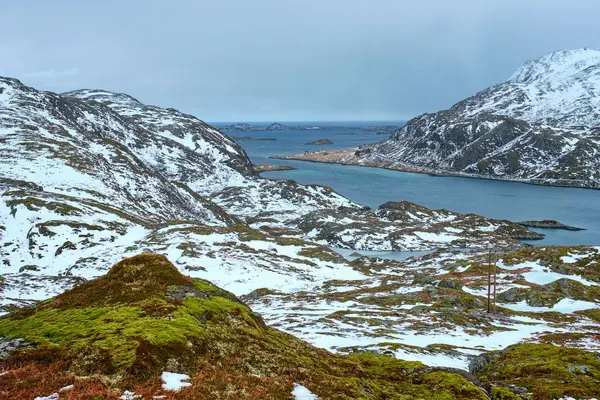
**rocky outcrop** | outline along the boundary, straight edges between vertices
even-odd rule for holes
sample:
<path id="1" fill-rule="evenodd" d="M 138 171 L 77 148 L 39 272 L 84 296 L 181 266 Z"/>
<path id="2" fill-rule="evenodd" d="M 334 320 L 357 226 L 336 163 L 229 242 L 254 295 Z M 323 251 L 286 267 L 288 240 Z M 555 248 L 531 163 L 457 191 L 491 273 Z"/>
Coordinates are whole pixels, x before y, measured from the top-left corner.
<path id="1" fill-rule="evenodd" d="M 575 231 L 581 231 L 586 229 L 566 225 L 554 220 L 543 220 L 541 221 L 525 221 L 519 222 L 519 224 L 530 228 L 549 229 L 553 229 Z"/>
<path id="2" fill-rule="evenodd" d="M 313 141 L 305 143 L 308 145 L 329 145 L 334 143 L 329 139 L 325 138 L 322 139 L 320 139 Z"/>
<path id="3" fill-rule="evenodd" d="M 335 210 L 320 210 L 307 214 L 292 222 L 311 239 L 324 241 L 332 246 L 358 250 L 390 250 L 405 251 L 428 250 L 441 247 L 470 247 L 483 248 L 489 245 L 511 248 L 518 245 L 517 240 L 530 239 L 541 239 L 543 236 L 515 223 L 508 221 L 495 220 L 472 214 L 462 214 L 445 210 L 434 210 L 409 202 L 389 202 L 382 205 L 376 210 L 353 208 L 339 208 Z"/>

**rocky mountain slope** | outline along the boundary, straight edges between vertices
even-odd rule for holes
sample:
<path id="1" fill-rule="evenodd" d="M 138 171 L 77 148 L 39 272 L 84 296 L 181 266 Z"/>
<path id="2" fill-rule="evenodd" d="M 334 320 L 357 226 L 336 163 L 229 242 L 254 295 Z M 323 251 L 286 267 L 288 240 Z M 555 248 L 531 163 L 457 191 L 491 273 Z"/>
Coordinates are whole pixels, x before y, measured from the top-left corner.
<path id="1" fill-rule="evenodd" d="M 324 207 L 353 204 L 331 190 L 318 186 L 304 186 L 289 182 L 273 182 L 257 177 L 244 151 L 226 136 L 196 118 L 173 110 L 144 105 L 127 95 L 87 90 L 73 92 L 63 95 L 39 91 L 24 85 L 16 79 L 0 78 L 0 250 L 5 288 L 3 298 L 26 299 L 42 299 L 56 293 L 77 281 L 76 277 L 92 277 L 105 272 L 105 268 L 130 250 L 154 243 L 156 235 L 164 235 L 163 228 L 177 226 L 184 230 L 192 226 L 220 228 L 230 227 L 231 232 L 240 231 L 238 216 L 254 215 L 266 210 L 291 218 Z M 235 196 L 251 193 L 244 208 Z M 14 278 L 29 285 L 15 285 Z M 7 294 L 7 287 L 18 291 Z M 184 246 L 180 241 L 173 246 Z"/>
<path id="2" fill-rule="evenodd" d="M 411 120 L 387 140 L 373 145 L 321 154 L 291 156 L 286 158 L 376 166 L 411 171 L 495 178 L 545 184 L 600 188 L 600 52 L 588 49 L 558 51 L 526 63 L 507 81 L 484 90 L 456 104 L 447 110 L 421 115 Z"/>

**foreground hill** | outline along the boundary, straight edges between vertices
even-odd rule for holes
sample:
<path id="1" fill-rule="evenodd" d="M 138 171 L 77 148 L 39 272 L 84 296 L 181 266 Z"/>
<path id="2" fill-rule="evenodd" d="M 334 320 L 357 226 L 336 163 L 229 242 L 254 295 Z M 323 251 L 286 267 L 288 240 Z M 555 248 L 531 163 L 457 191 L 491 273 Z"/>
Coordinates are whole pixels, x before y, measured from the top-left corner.
<path id="1" fill-rule="evenodd" d="M 5 398 L 28 398 L 55 393 L 71 399 L 90 398 L 136 398 L 225 399 L 253 398 L 276 399 L 305 398 L 342 399 L 488 399 L 488 392 L 495 399 L 517 398 L 507 387 L 514 382 L 527 385 L 527 390 L 533 390 L 537 399 L 545 399 L 555 395 L 587 396 L 600 391 L 600 362 L 590 354 L 576 349 L 562 350 L 542 345 L 524 345 L 489 354 L 478 361 L 474 374 L 428 367 L 418 362 L 407 362 L 388 356 L 360 352 L 347 356 L 334 355 L 267 326 L 259 315 L 254 313 L 235 296 L 203 280 L 194 280 L 183 275 L 162 255 L 144 254 L 120 261 L 104 276 L 79 286 L 32 308 L 22 310 L 0 319 L 0 394 Z M 583 372 L 578 374 L 568 372 L 573 364 Z"/>
<path id="2" fill-rule="evenodd" d="M 199 399 L 242 398 L 291 399 L 295 384 L 324 398 L 415 398 L 486 399 L 484 392 L 459 374 L 441 370 L 433 370 L 417 362 L 408 362 L 367 353 L 350 356 L 337 356 L 266 326 L 261 317 L 254 313 L 237 298 L 205 281 L 186 278 L 163 256 L 147 254 L 123 260 L 114 266 L 107 275 L 66 292 L 31 309 L 25 309 L 0 320 L 0 349 L 15 349 L 0 362 L 0 393 L 3 398 L 32 398 L 38 395 L 49 395 L 71 384 L 68 398 L 88 398 L 94 394 L 103 398 L 118 398 L 126 389 L 146 398 L 167 393 L 169 398 L 194 398 Z M 159 378 L 165 372 L 187 374 L 193 383 L 178 395 L 169 394 L 160 384 Z"/>
<path id="3" fill-rule="evenodd" d="M 386 141 L 358 148 L 283 157 L 295 159 L 375 166 L 410 171 L 495 178 L 554 185 L 600 188 L 600 52 L 588 49 L 558 51 L 526 63 L 507 81 L 484 90 L 456 104 L 447 110 L 419 116 L 411 120 Z"/>

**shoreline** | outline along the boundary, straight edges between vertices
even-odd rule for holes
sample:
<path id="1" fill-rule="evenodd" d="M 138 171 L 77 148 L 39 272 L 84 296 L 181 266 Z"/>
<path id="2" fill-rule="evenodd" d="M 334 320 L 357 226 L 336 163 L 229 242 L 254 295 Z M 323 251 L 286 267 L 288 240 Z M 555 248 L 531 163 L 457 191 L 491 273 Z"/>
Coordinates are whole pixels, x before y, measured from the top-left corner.
<path id="1" fill-rule="evenodd" d="M 327 164 L 332 164 L 370 168 L 376 168 L 394 171 L 429 175 L 435 177 L 455 177 L 509 182 L 540 186 L 559 187 L 564 188 L 579 189 L 600 190 L 600 186 L 596 187 L 592 186 L 587 186 L 571 181 L 565 183 L 546 181 L 525 180 L 464 173 L 445 170 L 441 171 L 433 171 L 425 169 L 421 167 L 408 166 L 404 167 L 396 166 L 387 166 L 383 164 L 363 164 L 356 162 L 340 160 L 336 161 L 332 160 L 320 160 L 312 158 L 307 158 L 305 154 L 291 154 L 289 155 L 278 155 L 268 156 L 272 159 L 300 161 Z M 354 149 L 327 150 L 323 151 L 328 153 L 337 152 L 342 152 L 339 150 L 357 150 L 353 148 Z M 318 152 L 308 154 L 319 154 Z"/>

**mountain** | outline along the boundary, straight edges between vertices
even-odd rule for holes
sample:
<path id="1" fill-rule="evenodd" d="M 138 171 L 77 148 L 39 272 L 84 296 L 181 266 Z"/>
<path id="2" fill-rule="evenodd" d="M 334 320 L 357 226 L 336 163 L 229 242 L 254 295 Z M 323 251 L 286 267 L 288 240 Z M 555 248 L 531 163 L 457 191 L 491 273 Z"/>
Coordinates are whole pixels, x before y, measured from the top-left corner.
<path id="1" fill-rule="evenodd" d="M 278 131 L 287 130 L 290 128 L 285 125 L 278 123 L 272 123 L 272 124 L 266 127 L 265 130 L 270 131 Z"/>
<path id="2" fill-rule="evenodd" d="M 13 78 L 0 78 L 0 251 L 2 279 L 0 286 L 0 308 L 26 304 L 52 296 L 84 279 L 100 275 L 123 255 L 139 250 L 169 251 L 190 254 L 192 248 L 199 249 L 216 230 L 231 243 L 240 244 L 251 229 L 244 225 L 242 220 L 265 212 L 283 219 L 297 218 L 305 213 L 325 207 L 350 206 L 351 202 L 326 187 L 265 180 L 256 174 L 246 154 L 234 141 L 195 117 L 174 110 L 145 105 L 127 95 L 97 90 L 80 90 L 60 95 L 33 89 Z M 249 256 L 242 251 L 204 244 L 211 249 L 213 259 L 222 249 L 230 269 L 244 261 L 248 277 L 240 279 L 250 279 L 265 261 L 259 256 Z M 270 263 L 277 259 L 282 273 L 288 268 L 304 272 L 308 266 L 304 263 L 298 268 L 294 259 L 280 260 L 283 256 L 267 255 Z M 192 237 L 204 240 L 191 244 Z M 248 196 L 242 203 L 237 196 Z"/>
<path id="3" fill-rule="evenodd" d="M 544 184 L 600 188 L 600 52 L 589 49 L 558 51 L 526 63 L 505 82 L 490 87 L 454 105 L 450 109 L 421 115 L 411 120 L 402 128 L 393 133 L 388 140 L 372 145 L 351 149 L 331 151 L 327 155 L 317 154 L 285 157 L 320 161 L 377 166 L 410 171 L 494 178 Z"/>

